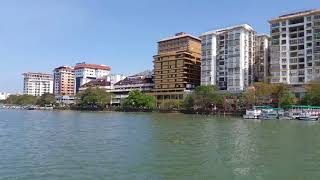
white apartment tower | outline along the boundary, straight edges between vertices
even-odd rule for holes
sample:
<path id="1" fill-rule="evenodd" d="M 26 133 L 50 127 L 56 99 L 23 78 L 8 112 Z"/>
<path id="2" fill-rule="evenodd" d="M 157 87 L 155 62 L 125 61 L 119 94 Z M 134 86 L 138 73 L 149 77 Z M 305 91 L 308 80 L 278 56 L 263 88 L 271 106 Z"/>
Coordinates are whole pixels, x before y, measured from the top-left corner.
<path id="1" fill-rule="evenodd" d="M 202 45 L 201 74 L 201 85 L 217 85 L 220 90 L 224 90 L 236 93 L 244 90 L 252 84 L 253 78 L 254 47 L 255 33 L 252 27 L 246 24 L 240 25 L 207 32 L 201 35 Z"/>
<path id="2" fill-rule="evenodd" d="M 294 13 L 280 16 L 269 21 L 271 30 L 271 59 L 270 63 L 271 83 L 284 83 L 294 85 L 302 85 L 314 80 L 318 80 L 320 76 L 320 9 L 312 10 Z"/>
<path id="3" fill-rule="evenodd" d="M 30 73 L 25 73 L 23 74 L 24 78 L 24 86 L 23 93 L 28 95 L 39 96 L 40 96 L 45 93 L 53 93 L 53 77 L 51 74 L 41 73 L 32 73 L 28 72 Z"/>

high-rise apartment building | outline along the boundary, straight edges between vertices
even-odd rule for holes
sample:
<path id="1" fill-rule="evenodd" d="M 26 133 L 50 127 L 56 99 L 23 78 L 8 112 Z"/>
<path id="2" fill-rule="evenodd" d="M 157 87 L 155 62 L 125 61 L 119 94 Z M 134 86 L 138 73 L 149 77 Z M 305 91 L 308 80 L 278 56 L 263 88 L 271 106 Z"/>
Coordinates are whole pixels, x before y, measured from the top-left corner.
<path id="1" fill-rule="evenodd" d="M 153 94 L 155 95 L 159 102 L 162 100 L 175 99 L 173 100 L 183 99 L 184 95 L 189 91 L 194 89 L 196 86 L 200 85 L 200 70 L 201 58 L 200 54 L 201 50 L 201 44 L 199 38 L 185 33 L 179 33 L 174 36 L 163 39 L 158 42 L 158 54 L 154 56 L 154 78 L 155 86 L 153 90 Z"/>
<path id="2" fill-rule="evenodd" d="M 271 59 L 270 63 L 271 83 L 284 83 L 294 85 L 302 85 L 310 81 L 319 79 L 320 75 L 320 9 L 312 10 L 294 13 L 281 16 L 270 20 L 271 38 Z"/>
<path id="3" fill-rule="evenodd" d="M 74 67 L 75 73 L 75 78 L 76 76 L 75 83 L 75 89 L 76 93 L 79 92 L 80 87 L 85 84 L 91 81 L 92 80 L 105 77 L 110 74 L 110 72 L 111 68 L 105 65 L 88 64 L 84 63 L 79 63 Z"/>
<path id="4" fill-rule="evenodd" d="M 51 74 L 41 73 L 34 73 L 28 72 L 30 73 L 25 73 L 23 74 L 24 78 L 24 88 L 23 93 L 26 94 L 36 96 L 40 96 L 45 93 L 53 93 L 53 77 Z"/>
<path id="5" fill-rule="evenodd" d="M 218 86 L 220 90 L 225 90 L 231 92 L 240 92 L 244 90 L 253 83 L 253 78 L 254 47 L 255 33 L 254 29 L 246 24 L 243 24 L 223 29 L 215 30 L 204 33 L 201 35 L 202 47 L 201 70 L 201 85 L 214 85 Z"/>
<path id="6" fill-rule="evenodd" d="M 57 96 L 73 96 L 75 93 L 74 88 L 74 84 L 75 76 L 73 67 L 66 66 L 62 66 L 54 69 L 54 94 Z"/>
<path id="7" fill-rule="evenodd" d="M 257 35 L 255 38 L 255 53 L 254 57 L 255 57 L 253 68 L 253 72 L 254 82 L 269 82 L 270 76 L 269 68 L 270 60 L 269 50 L 270 42 L 270 36 L 266 35 L 262 34 L 264 35 Z"/>

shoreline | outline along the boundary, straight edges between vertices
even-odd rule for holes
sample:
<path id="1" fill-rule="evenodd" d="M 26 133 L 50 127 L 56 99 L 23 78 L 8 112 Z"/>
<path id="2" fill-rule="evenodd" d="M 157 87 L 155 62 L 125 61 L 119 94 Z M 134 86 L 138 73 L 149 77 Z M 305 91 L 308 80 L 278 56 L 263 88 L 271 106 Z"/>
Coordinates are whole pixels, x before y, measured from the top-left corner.
<path id="1" fill-rule="evenodd" d="M 54 108 L 46 109 L 45 107 L 41 107 L 37 109 L 29 109 L 17 106 L 7 105 L 3 105 L 5 106 L 0 107 L 0 110 L 4 109 L 5 110 L 14 110 L 35 111 L 64 111 L 85 112 L 98 112 L 96 113 L 110 112 L 139 113 L 150 113 L 171 114 L 177 114 L 196 115 L 200 115 L 221 116 L 242 116 L 244 112 L 238 111 L 240 112 L 217 112 L 213 113 L 205 112 L 199 112 L 191 111 L 181 110 L 153 109 L 155 110 L 145 109 L 125 108 L 116 108 L 112 109 L 96 110 L 85 109 L 67 108 Z"/>

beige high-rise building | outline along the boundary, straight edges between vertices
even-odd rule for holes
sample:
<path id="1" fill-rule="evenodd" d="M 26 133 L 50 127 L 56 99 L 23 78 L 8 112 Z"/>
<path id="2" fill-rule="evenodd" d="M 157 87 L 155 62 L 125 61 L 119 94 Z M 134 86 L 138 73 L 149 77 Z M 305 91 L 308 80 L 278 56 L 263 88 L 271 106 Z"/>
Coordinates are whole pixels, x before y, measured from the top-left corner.
<path id="1" fill-rule="evenodd" d="M 296 86 L 300 86 L 314 80 L 319 80 L 320 76 L 320 8 L 315 10 L 312 10 L 294 13 L 280 16 L 269 21 L 271 33 L 271 59 L 270 63 L 271 83 L 284 83 Z"/>
<path id="2" fill-rule="evenodd" d="M 73 67 L 65 66 L 60 66 L 62 67 L 55 68 L 54 71 L 54 94 L 57 96 L 72 96 L 75 94 L 74 83 L 75 79 L 75 75 Z"/>
<path id="3" fill-rule="evenodd" d="M 179 33 L 174 36 L 163 39 L 158 42 L 158 54 L 154 56 L 154 78 L 155 86 L 153 92 L 159 102 L 166 100 L 172 99 L 177 100 L 183 100 L 185 94 L 196 88 L 195 87 L 200 85 L 201 46 L 201 40 L 197 37 L 184 33 Z"/>

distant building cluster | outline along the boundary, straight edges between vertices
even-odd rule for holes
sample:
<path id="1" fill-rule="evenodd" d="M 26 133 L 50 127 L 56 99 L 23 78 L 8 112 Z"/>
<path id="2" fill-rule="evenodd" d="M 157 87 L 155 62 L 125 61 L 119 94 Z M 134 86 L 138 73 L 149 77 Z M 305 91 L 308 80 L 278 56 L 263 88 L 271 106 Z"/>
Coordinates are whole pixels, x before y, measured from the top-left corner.
<path id="1" fill-rule="evenodd" d="M 199 85 L 215 85 L 222 91 L 237 93 L 243 92 L 255 82 L 283 83 L 291 85 L 296 89 L 298 93 L 303 93 L 303 86 L 309 82 L 320 79 L 320 9 L 283 15 L 270 20 L 270 35 L 258 34 L 250 25 L 245 24 L 204 32 L 199 37 L 184 33 L 178 33 L 171 37 L 165 38 L 159 41 L 157 54 L 153 56 L 154 70 L 143 72 L 129 77 L 111 74 L 111 68 L 105 65 L 79 63 L 74 66 L 62 66 L 54 69 L 53 74 L 35 73 L 24 73 L 24 94 L 40 96 L 44 93 L 54 93 L 60 102 L 69 103 L 73 101 L 76 94 L 90 87 L 98 87 L 113 93 L 112 104 L 117 105 L 121 104 L 123 99 L 127 97 L 129 92 L 133 90 L 139 90 L 155 96 L 158 102 L 169 100 L 181 100 Z"/>

